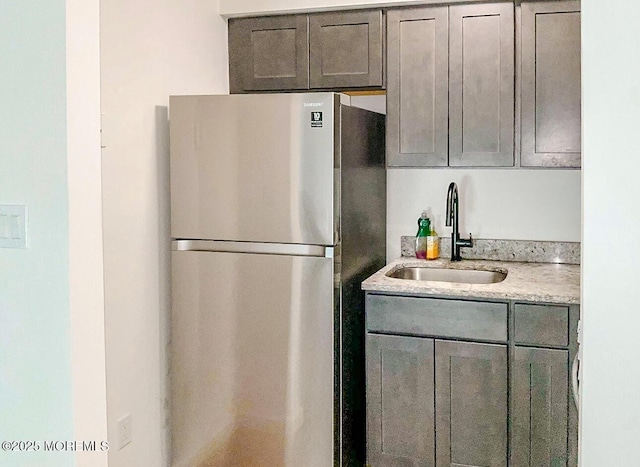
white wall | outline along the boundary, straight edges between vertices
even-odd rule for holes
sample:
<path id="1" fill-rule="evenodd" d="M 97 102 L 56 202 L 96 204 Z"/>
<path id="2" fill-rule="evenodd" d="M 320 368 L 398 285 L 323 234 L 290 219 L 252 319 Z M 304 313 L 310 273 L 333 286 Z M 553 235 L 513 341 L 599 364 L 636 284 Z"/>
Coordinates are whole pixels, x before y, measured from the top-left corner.
<path id="1" fill-rule="evenodd" d="M 200 0 L 177 2 L 169 0 L 101 0 L 101 60 L 103 131 L 104 250 L 107 362 L 108 439 L 115 441 L 117 437 L 117 419 L 128 413 L 132 414 L 133 442 L 119 451 L 115 443 L 109 453 L 109 466 L 163 466 L 167 460 L 168 441 L 167 420 L 167 355 L 169 296 L 168 118 L 167 111 L 169 94 L 228 93 L 226 23 L 218 14 L 218 1 Z"/>
<path id="2" fill-rule="evenodd" d="M 73 378 L 73 406 L 74 440 L 102 442 L 107 440 L 107 424 L 105 362 L 103 269 L 100 126 L 99 0 L 66 0 L 66 52 L 67 160 L 69 223 L 69 300 L 71 323 L 71 350 Z M 74 453 L 78 467 L 98 467 L 107 465 L 107 452 L 101 451 L 94 452 L 81 450 Z"/>
<path id="3" fill-rule="evenodd" d="M 0 204 L 27 204 L 29 208 L 28 249 L 0 251 L 0 440 L 39 441 L 39 452 L 0 452 L 0 465 L 97 466 L 106 465 L 106 452 L 45 451 L 44 441 L 102 441 L 107 440 L 102 292 L 101 194 L 100 188 L 98 0 L 70 0 L 49 2 L 21 2 L 18 7 L 6 2 L 0 6 L 0 55 L 4 69 L 11 71 L 1 75 L 0 97 L 3 103 L 0 113 Z"/>
<path id="4" fill-rule="evenodd" d="M 417 220 L 423 210 L 427 210 L 439 236 L 449 236 L 452 228 L 443 226 L 448 185 L 452 181 L 457 183 L 460 197 L 460 230 L 462 236 L 467 237 L 469 232 L 476 238 L 494 239 L 543 240 L 579 242 L 581 233 L 581 218 L 580 171 L 576 170 L 474 169 L 387 169 L 388 197 L 387 230 L 387 257 L 389 261 L 400 256 L 400 235 L 415 235 L 417 228 Z"/>
<path id="5" fill-rule="evenodd" d="M 69 291 L 67 156 L 65 53 L 65 0 L 40 1 L 27 0 L 19 2 L 0 2 L 0 103 L 0 204 L 28 204 L 28 249 L 0 249 L 0 441 L 59 440 L 73 439 L 71 344 L 70 330 Z M 45 451 L 42 446 L 38 452 L 13 452 L 0 450 L 0 465 L 9 467 L 28 465 L 66 466 L 74 464 L 74 453 Z"/>
<path id="6" fill-rule="evenodd" d="M 589 467 L 639 465 L 638 442 L 640 438 L 640 347 L 638 340 L 640 325 L 640 307 L 637 293 L 640 267 L 635 248 L 640 237 L 640 182 L 640 141 L 637 134 L 640 121 L 640 65 L 637 46 L 640 42 L 640 31 L 635 24 L 640 15 L 640 4 L 635 0 L 604 2 L 597 0 L 582 0 L 583 94 L 583 183 L 584 203 L 582 308 L 583 314 L 582 412 L 582 466 Z"/>

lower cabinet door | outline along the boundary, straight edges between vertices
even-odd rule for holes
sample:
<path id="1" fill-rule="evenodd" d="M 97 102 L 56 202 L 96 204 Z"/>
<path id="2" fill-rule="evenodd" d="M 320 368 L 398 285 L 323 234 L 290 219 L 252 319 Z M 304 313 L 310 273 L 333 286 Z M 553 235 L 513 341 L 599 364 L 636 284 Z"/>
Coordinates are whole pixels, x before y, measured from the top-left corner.
<path id="1" fill-rule="evenodd" d="M 507 345 L 498 345 L 435 340 L 435 357 L 436 465 L 440 467 L 501 467 L 507 465 L 508 371 Z"/>
<path id="2" fill-rule="evenodd" d="M 568 351 L 536 348 L 516 347 L 515 352 L 512 393 L 513 414 L 512 435 L 513 442 L 511 460 L 511 467 L 547 466 L 556 467 L 567 466 L 568 454 L 568 382 L 569 364 Z"/>
<path id="3" fill-rule="evenodd" d="M 434 465 L 435 444 L 434 427 L 434 340 L 430 339 L 399 336 L 368 334 L 366 344 L 367 384 L 367 462 L 372 467 L 430 467 Z"/>

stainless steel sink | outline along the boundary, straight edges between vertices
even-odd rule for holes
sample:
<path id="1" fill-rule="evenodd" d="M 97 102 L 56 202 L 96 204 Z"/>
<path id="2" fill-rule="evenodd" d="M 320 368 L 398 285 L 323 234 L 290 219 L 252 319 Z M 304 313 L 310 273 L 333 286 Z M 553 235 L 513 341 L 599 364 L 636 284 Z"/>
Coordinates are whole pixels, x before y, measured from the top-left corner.
<path id="1" fill-rule="evenodd" d="M 408 280 L 446 282 L 457 283 L 480 284 L 489 284 L 501 282 L 506 278 L 507 273 L 502 271 L 475 270 L 473 269 L 454 269 L 426 267 L 403 267 L 391 271 L 386 274 L 388 277 Z"/>

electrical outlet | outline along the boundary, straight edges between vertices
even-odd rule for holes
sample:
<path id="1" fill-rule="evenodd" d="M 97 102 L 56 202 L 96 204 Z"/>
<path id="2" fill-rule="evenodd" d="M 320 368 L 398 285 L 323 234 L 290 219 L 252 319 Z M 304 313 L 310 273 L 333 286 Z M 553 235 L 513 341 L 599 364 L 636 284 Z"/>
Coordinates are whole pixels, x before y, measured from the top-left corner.
<path id="1" fill-rule="evenodd" d="M 127 445 L 132 442 L 132 418 L 130 412 L 117 420 L 118 426 L 118 449 L 122 449 Z"/>

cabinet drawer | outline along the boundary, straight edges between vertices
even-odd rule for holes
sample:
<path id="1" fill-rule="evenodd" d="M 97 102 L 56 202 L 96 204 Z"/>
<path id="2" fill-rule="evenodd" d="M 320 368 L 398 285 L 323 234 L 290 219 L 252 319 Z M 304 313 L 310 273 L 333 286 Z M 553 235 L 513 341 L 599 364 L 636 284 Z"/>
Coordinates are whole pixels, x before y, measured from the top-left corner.
<path id="1" fill-rule="evenodd" d="M 535 305 L 515 304 L 515 337 L 516 343 L 543 345 L 564 346 L 568 346 L 569 320 L 569 307 L 557 306 Z"/>
<path id="2" fill-rule="evenodd" d="M 367 331 L 397 333 L 421 336 L 421 335 L 476 339 L 503 342 L 507 340 L 507 322 L 508 308 L 506 303 L 476 302 L 469 301 L 378 295 L 368 295 L 366 303 L 366 321 Z"/>

